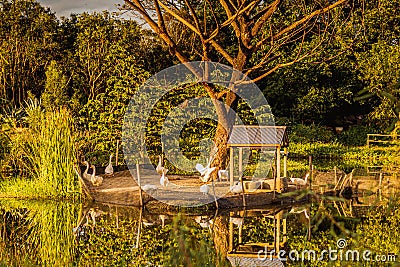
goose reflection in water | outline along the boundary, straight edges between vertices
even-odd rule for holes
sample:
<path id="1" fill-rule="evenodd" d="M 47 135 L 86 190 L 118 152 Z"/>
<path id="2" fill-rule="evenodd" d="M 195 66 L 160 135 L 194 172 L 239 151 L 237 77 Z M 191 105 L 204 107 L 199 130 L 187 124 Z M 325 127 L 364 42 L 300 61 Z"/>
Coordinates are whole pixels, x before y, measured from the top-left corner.
<path id="1" fill-rule="evenodd" d="M 93 222 L 92 225 L 93 228 L 96 224 L 96 218 L 104 214 L 104 212 L 99 209 L 95 208 L 90 208 L 83 217 L 79 223 L 77 227 L 73 228 L 73 234 L 78 237 L 81 237 L 85 236 L 86 232 L 86 230 L 85 232 L 86 227 L 90 226 L 90 220 Z M 86 222 L 84 224 L 83 222 L 86 218 Z"/>

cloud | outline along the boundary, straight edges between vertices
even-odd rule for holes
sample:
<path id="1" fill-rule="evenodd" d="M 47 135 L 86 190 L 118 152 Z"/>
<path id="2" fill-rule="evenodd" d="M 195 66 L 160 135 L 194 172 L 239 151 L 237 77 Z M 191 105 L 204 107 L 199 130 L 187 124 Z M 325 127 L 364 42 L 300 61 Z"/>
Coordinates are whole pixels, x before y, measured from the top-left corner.
<path id="1" fill-rule="evenodd" d="M 77 14 L 85 12 L 92 12 L 97 11 L 97 12 L 105 10 L 112 11 L 117 11 L 117 4 L 122 4 L 124 1 L 100 0 L 86 0 L 82 1 L 72 0 L 38 0 L 42 5 L 50 8 L 59 17 L 63 16 L 68 17 L 72 12 Z"/>

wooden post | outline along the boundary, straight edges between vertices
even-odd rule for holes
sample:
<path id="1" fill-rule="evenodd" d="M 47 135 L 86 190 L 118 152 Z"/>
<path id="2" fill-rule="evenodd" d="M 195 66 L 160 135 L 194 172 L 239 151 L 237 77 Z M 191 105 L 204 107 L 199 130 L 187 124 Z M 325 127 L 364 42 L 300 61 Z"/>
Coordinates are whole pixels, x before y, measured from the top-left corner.
<path id="1" fill-rule="evenodd" d="M 230 163 L 229 161 L 230 168 L 229 172 L 230 180 L 230 186 L 233 186 L 234 178 L 234 157 L 233 152 L 234 148 L 232 147 L 229 148 L 230 152 Z"/>
<path id="2" fill-rule="evenodd" d="M 313 167 L 312 163 L 313 157 L 312 155 L 309 155 L 309 170 L 310 174 L 309 176 L 310 184 L 309 189 L 312 190 L 312 186 L 313 174 Z"/>
<path id="3" fill-rule="evenodd" d="M 243 175 L 243 148 L 241 147 L 239 147 L 238 165 L 239 173 L 239 177 L 242 177 Z"/>
<path id="4" fill-rule="evenodd" d="M 246 207 L 245 192 L 245 190 L 243 180 L 243 148 L 241 147 L 239 147 L 238 165 L 239 169 L 239 180 L 241 184 L 242 188 L 242 197 L 243 207 Z"/>
<path id="5" fill-rule="evenodd" d="M 242 242 L 242 233 L 243 227 L 241 224 L 239 227 L 239 236 L 238 241 L 240 245 Z"/>
<path id="6" fill-rule="evenodd" d="M 238 178 L 240 179 L 240 181 L 242 188 L 242 197 L 243 207 L 246 207 L 245 192 L 244 184 L 243 181 L 243 177 Z"/>
<path id="7" fill-rule="evenodd" d="M 141 187 L 140 174 L 140 168 L 139 164 L 136 164 L 137 176 L 138 183 L 139 189 L 139 194 L 140 206 L 143 207 L 142 191 Z"/>
<path id="8" fill-rule="evenodd" d="M 140 211 L 138 224 L 137 233 L 136 248 L 139 249 L 140 243 L 140 239 L 141 229 L 142 219 L 143 207 L 140 207 Z"/>
<path id="9" fill-rule="evenodd" d="M 116 166 L 118 166 L 118 162 L 119 152 L 119 144 L 120 140 L 117 140 L 116 152 L 115 165 Z"/>
<path id="10" fill-rule="evenodd" d="M 337 168 L 338 167 L 334 166 L 334 176 L 335 186 L 337 183 Z"/>
<path id="11" fill-rule="evenodd" d="M 271 163 L 271 169 L 273 181 L 273 199 L 277 198 L 276 197 L 276 171 L 275 173 L 276 156 L 275 157 Z"/>
<path id="12" fill-rule="evenodd" d="M 164 142 L 161 141 L 162 149 L 161 154 L 161 158 L 163 165 L 164 163 Z"/>
<path id="13" fill-rule="evenodd" d="M 116 205 L 115 213 L 116 221 L 116 226 L 118 230 L 119 227 L 119 219 L 118 212 L 118 208 Z"/>
<path id="14" fill-rule="evenodd" d="M 229 241 L 228 248 L 229 246 L 229 251 L 230 253 L 233 249 L 233 239 L 234 241 L 233 234 L 234 229 L 233 226 L 233 221 L 232 223 L 230 219 L 229 226 Z M 231 212 L 230 217 L 232 214 Z"/>
<path id="15" fill-rule="evenodd" d="M 283 175 L 286 179 L 287 177 L 287 164 L 288 154 L 288 150 L 286 146 L 284 149 L 284 173 Z"/>
<path id="16" fill-rule="evenodd" d="M 287 219 L 285 218 L 281 221 L 283 221 L 283 243 L 286 243 L 287 239 Z"/>
<path id="17" fill-rule="evenodd" d="M 275 251 L 276 249 L 276 254 L 278 254 L 280 249 L 280 233 L 281 217 L 281 212 L 280 212 L 274 216 L 276 216 L 276 244 Z"/>
<path id="18" fill-rule="evenodd" d="M 281 193 L 281 176 L 280 159 L 280 146 L 277 147 L 276 156 L 276 186 L 277 192 Z"/>
<path id="19" fill-rule="evenodd" d="M 311 208 L 310 210 L 310 214 L 308 220 L 308 241 L 311 241 L 311 218 L 310 220 L 311 212 Z M 307 213 L 307 210 L 306 211 Z"/>

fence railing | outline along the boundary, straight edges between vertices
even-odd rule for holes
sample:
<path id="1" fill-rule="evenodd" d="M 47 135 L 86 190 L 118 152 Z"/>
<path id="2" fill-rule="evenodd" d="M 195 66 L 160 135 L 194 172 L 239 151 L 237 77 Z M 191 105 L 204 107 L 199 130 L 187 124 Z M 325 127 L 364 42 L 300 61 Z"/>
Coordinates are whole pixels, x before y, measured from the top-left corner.
<path id="1" fill-rule="evenodd" d="M 376 134 L 367 134 L 367 144 L 368 148 L 371 144 L 392 144 L 396 141 L 398 140 L 398 136 L 396 135 Z"/>

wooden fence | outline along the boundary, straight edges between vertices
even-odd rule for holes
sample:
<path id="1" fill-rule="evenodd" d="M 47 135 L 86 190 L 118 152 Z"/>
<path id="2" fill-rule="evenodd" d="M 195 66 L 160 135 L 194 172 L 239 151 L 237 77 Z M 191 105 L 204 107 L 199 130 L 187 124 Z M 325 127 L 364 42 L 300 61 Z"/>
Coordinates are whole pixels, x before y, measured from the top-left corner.
<path id="1" fill-rule="evenodd" d="M 376 144 L 389 144 L 393 143 L 398 140 L 398 139 L 397 135 L 393 135 L 377 134 L 367 134 L 367 144 L 368 148 L 371 144 L 375 143 Z"/>

